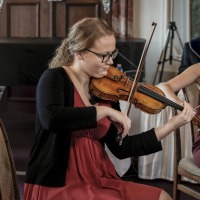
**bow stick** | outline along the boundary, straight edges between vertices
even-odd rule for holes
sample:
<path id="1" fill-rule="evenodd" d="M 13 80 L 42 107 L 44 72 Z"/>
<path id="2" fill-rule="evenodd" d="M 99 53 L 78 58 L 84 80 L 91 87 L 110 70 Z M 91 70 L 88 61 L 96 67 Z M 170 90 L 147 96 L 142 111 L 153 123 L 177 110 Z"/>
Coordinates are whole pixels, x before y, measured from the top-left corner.
<path id="1" fill-rule="evenodd" d="M 141 73 L 143 69 L 146 56 L 148 50 L 154 33 L 155 29 L 157 25 L 158 24 L 153 22 L 152 25 L 153 27 L 154 25 L 154 27 L 149 40 L 148 42 L 146 41 L 142 54 L 141 58 L 140 59 L 139 65 L 137 69 L 135 77 L 128 97 L 128 102 L 129 104 L 127 114 L 129 116 L 130 111 L 132 103 L 131 103 L 133 99 L 136 89 L 137 84 L 139 81 L 141 74 Z M 118 141 L 120 146 L 121 145 L 123 140 L 123 138 L 122 138 L 120 133 L 118 133 L 116 139 L 117 143 Z"/>

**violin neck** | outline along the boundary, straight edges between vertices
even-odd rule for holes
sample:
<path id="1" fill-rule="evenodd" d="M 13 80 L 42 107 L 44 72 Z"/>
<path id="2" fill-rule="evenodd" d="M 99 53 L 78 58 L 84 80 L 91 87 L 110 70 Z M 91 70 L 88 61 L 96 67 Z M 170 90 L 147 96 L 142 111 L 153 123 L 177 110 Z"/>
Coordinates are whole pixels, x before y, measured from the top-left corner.
<path id="1" fill-rule="evenodd" d="M 183 110 L 183 106 L 180 105 L 166 98 L 166 97 L 159 94 L 154 91 L 153 91 L 150 89 L 141 84 L 140 84 L 137 90 L 140 92 L 149 96 L 167 105 L 177 109 L 181 111 Z"/>

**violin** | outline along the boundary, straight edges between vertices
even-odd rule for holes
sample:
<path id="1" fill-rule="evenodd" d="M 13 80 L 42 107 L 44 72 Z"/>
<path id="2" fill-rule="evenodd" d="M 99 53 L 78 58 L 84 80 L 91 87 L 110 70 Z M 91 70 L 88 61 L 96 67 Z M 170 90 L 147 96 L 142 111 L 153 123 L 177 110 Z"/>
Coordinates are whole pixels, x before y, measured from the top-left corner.
<path id="1" fill-rule="evenodd" d="M 97 97 L 102 99 L 116 102 L 120 100 L 128 101 L 128 99 L 133 82 L 128 76 L 124 73 L 112 66 L 110 66 L 108 70 L 107 75 L 101 78 L 92 78 L 90 85 L 90 91 Z M 184 107 L 166 98 L 162 90 L 153 85 L 145 83 L 137 83 L 135 92 L 132 98 L 130 103 L 134 105 L 137 108 L 149 114 L 157 114 L 163 109 L 167 106 L 170 106 L 178 110 L 183 111 Z M 193 124 L 200 125 L 200 117 L 196 114 L 193 120 Z"/>

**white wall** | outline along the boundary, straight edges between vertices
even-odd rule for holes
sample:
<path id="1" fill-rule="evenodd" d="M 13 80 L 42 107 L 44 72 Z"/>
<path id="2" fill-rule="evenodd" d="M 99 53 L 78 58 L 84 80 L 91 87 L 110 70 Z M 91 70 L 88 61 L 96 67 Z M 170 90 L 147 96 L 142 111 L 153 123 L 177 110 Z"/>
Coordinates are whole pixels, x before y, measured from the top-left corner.
<path id="1" fill-rule="evenodd" d="M 167 36 L 169 31 L 168 27 L 170 19 L 173 17 L 173 21 L 175 21 L 177 28 L 177 33 L 175 30 L 175 36 L 173 42 L 173 58 L 177 57 L 178 54 L 182 55 L 182 49 L 180 43 L 178 39 L 178 33 L 179 33 L 181 40 L 183 44 L 189 40 L 189 31 L 187 31 L 189 26 L 189 0 L 176 0 L 172 1 L 166 0 L 134 0 L 134 17 L 133 15 L 134 23 L 133 21 L 134 27 L 134 37 L 140 37 L 149 40 L 152 29 L 151 25 L 153 21 L 157 23 L 157 27 L 153 36 L 151 44 L 147 54 L 145 66 L 145 81 L 150 84 L 152 84 L 155 77 L 160 78 L 158 73 L 156 77 L 156 71 L 158 67 L 158 62 L 160 59 L 161 53 L 167 40 Z M 180 63 L 175 61 L 170 65 L 166 62 L 164 66 L 164 70 L 169 71 L 173 70 L 177 70 Z M 171 3 L 174 4 L 174 11 L 172 16 L 170 11 L 172 10 Z M 167 50 L 169 55 L 170 50 Z M 161 64 L 158 68 L 161 69 Z M 163 77 L 163 82 L 166 77 Z M 168 55 L 165 57 L 168 58 Z"/>

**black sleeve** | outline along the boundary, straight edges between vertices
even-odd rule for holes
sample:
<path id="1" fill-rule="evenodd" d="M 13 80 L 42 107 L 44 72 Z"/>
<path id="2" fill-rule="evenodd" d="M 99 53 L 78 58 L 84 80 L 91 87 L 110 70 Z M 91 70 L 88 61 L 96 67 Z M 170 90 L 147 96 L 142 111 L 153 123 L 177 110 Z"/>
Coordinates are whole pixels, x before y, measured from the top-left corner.
<path id="1" fill-rule="evenodd" d="M 68 78 L 66 74 L 64 75 L 55 69 L 48 69 L 43 74 L 40 79 L 37 87 L 36 98 L 36 102 L 37 110 L 40 122 L 44 129 L 53 131 L 54 132 L 69 130 L 77 130 L 96 127 L 97 123 L 96 118 L 96 109 L 94 106 L 88 107 L 80 107 L 75 108 L 73 107 L 74 97 L 74 90 L 69 88 L 73 88 L 71 82 L 65 80 Z"/>
<path id="2" fill-rule="evenodd" d="M 160 151 L 162 148 L 161 142 L 158 142 L 157 138 L 155 134 L 154 129 L 138 134 L 137 134 L 130 136 L 126 136 L 123 140 L 122 145 L 119 145 L 119 143 L 115 141 L 116 133 L 115 128 L 115 127 L 111 126 L 111 128 L 109 134 L 107 134 L 105 141 L 107 146 L 112 153 L 119 159 L 122 159 L 134 156 L 141 156 L 146 155 Z"/>

